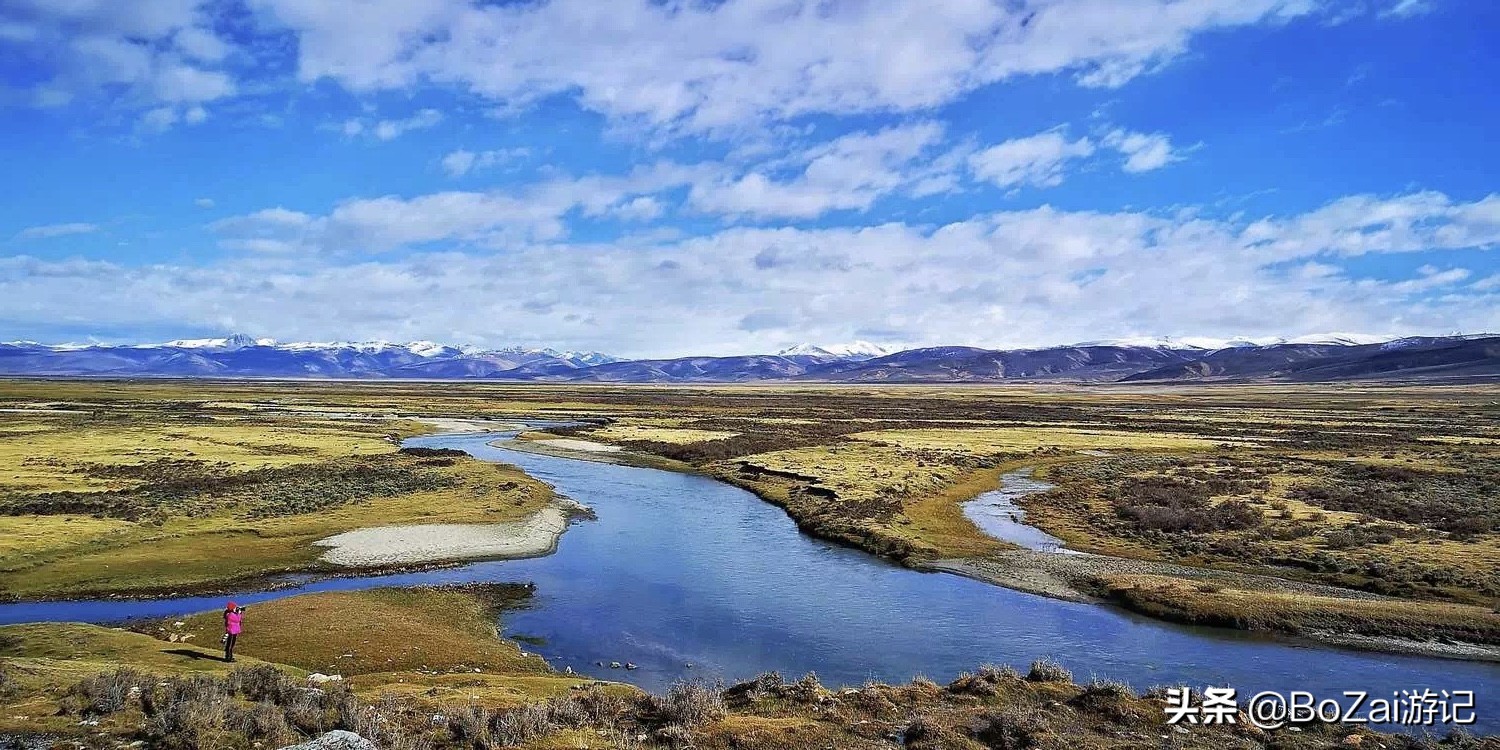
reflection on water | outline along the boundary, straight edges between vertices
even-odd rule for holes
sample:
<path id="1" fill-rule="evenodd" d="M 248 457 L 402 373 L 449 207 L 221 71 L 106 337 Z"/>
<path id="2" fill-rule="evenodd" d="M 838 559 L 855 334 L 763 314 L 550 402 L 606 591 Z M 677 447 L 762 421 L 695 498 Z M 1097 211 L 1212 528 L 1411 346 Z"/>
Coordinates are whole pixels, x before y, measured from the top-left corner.
<path id="1" fill-rule="evenodd" d="M 1027 549 L 1045 552 L 1068 552 L 1062 540 L 1024 523 L 1025 510 L 1015 503 L 1019 498 L 1052 489 L 1054 485 L 1032 478 L 1032 469 L 1026 468 L 1002 475 L 1000 488 L 979 495 L 962 506 L 965 516 L 985 533 L 997 539 L 1015 544 Z"/>

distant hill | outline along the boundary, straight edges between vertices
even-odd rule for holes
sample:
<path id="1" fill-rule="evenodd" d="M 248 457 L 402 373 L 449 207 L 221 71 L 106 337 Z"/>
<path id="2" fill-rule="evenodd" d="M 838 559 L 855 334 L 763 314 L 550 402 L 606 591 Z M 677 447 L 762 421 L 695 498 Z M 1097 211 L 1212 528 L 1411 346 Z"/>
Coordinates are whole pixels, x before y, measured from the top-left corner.
<path id="1" fill-rule="evenodd" d="M 0 343 L 0 375 L 39 376 L 488 379 L 521 382 L 670 383 L 819 382 L 890 383 L 1075 382 L 1197 382 L 1390 380 L 1435 381 L 1500 377 L 1500 336 L 1415 337 L 1383 341 L 1348 334 L 1267 341 L 1188 339 L 1135 339 L 1033 349 L 995 350 L 972 347 L 932 347 L 886 353 L 880 347 L 862 342 L 840 346 L 798 345 L 774 354 L 623 361 L 605 354 L 514 347 L 494 350 L 478 350 L 422 341 L 399 344 L 385 342 L 285 343 L 236 335 L 217 339 L 182 340 L 152 345 L 46 345 L 29 342 Z"/>
<path id="2" fill-rule="evenodd" d="M 235 377 L 416 378 L 445 379 L 489 377 L 521 367 L 551 365 L 567 370 L 613 362 L 615 358 L 594 352 L 561 352 L 549 349 L 510 348 L 490 351 L 471 350 L 422 341 L 400 344 L 384 342 L 285 343 L 236 335 L 218 339 L 182 340 L 150 345 L 109 346 L 103 345 L 73 345 L 51 346 L 29 342 L 0 343 L 0 375 L 163 377 Z"/>
<path id="3" fill-rule="evenodd" d="M 1500 337 L 1415 337 L 1374 344 L 1346 345 L 1318 344 L 1287 344 L 1213 351 L 1191 362 L 1136 373 L 1122 379 L 1128 381 L 1290 380 L 1307 382 L 1364 379 L 1416 379 L 1490 377 L 1500 376 Z"/>

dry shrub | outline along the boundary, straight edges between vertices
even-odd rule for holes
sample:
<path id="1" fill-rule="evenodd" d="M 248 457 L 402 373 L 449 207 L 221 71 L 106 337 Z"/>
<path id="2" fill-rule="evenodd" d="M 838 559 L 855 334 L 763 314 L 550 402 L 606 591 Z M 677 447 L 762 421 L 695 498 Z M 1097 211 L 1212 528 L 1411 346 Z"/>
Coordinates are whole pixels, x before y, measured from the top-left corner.
<path id="1" fill-rule="evenodd" d="M 784 692 L 786 685 L 782 676 L 779 672 L 772 671 L 763 673 L 750 680 L 734 685 L 724 692 L 724 698 L 731 706 L 742 707 L 768 697 L 779 696 Z"/>
<path id="2" fill-rule="evenodd" d="M 680 724 L 669 724 L 655 730 L 652 734 L 652 739 L 671 748 L 687 748 L 692 746 L 692 735 L 690 729 Z"/>
<path id="3" fill-rule="evenodd" d="M 529 741 L 539 739 L 553 733 L 558 728 L 551 721 L 549 708 L 543 704 L 530 704 L 495 713 L 491 718 L 489 729 L 492 741 L 501 747 L 512 747 L 521 745 Z"/>
<path id="4" fill-rule="evenodd" d="M 1072 682 L 1072 675 L 1070 671 L 1055 661 L 1045 658 L 1034 661 L 1031 665 L 1025 679 L 1032 682 Z"/>
<path id="5" fill-rule="evenodd" d="M 121 668 L 112 672 L 98 674 L 80 681 L 69 690 L 64 706 L 72 712 L 99 715 L 114 713 L 121 710 L 155 685 L 155 679 L 145 673 L 129 668 Z"/>
<path id="6" fill-rule="evenodd" d="M 280 708 L 268 702 L 258 702 L 247 708 L 236 708 L 228 712 L 225 719 L 226 727 L 243 735 L 253 741 L 261 741 L 272 746 L 279 747 L 297 742 L 299 734 L 289 725 L 286 716 Z"/>
<path id="7" fill-rule="evenodd" d="M 604 692 L 596 687 L 590 687 L 567 698 L 587 717 L 587 724 L 598 726 L 612 726 L 629 710 L 629 704 L 624 698 Z"/>
<path id="8" fill-rule="evenodd" d="M 647 699 L 650 712 L 657 715 L 664 724 L 677 724 L 687 727 L 697 726 L 722 719 L 727 713 L 725 701 L 719 688 L 699 682 L 678 682 L 671 687 L 665 696 L 652 696 Z"/>
<path id="9" fill-rule="evenodd" d="M 1008 707 L 996 711 L 992 711 L 981 714 L 972 730 L 973 736 L 993 750 L 1023 750 L 1037 746 L 1037 735 L 1042 732 L 1046 724 L 1045 718 L 1037 708 Z"/>
<path id="10" fill-rule="evenodd" d="M 279 704 L 287 702 L 302 685 L 271 665 L 262 664 L 237 668 L 228 675 L 226 682 L 229 691 L 253 701 L 269 701 Z"/>
<path id="11" fill-rule="evenodd" d="M 490 711 L 482 706 L 472 705 L 450 712 L 447 718 L 447 726 L 452 740 L 461 745 L 474 748 L 474 750 L 486 750 L 489 744 L 491 715 Z"/>
<path id="12" fill-rule="evenodd" d="M 782 691 L 783 695 L 792 700 L 805 703 L 815 702 L 827 697 L 828 692 L 822 685 L 815 673 L 810 672 L 799 680 L 785 687 Z"/>
<path id="13" fill-rule="evenodd" d="M 154 705 L 144 726 L 149 746 L 170 749 L 194 750 L 214 745 L 216 739 L 221 740 L 226 732 L 226 722 L 229 705 L 226 692 L 223 699 L 200 700 L 187 698 L 185 693 L 163 689 L 164 696 Z"/>
<path id="14" fill-rule="evenodd" d="M 1114 700 L 1126 700 L 1136 698 L 1135 693 L 1129 685 L 1121 681 L 1098 678 L 1094 678 L 1084 687 L 1084 691 L 1080 697 L 1103 698 Z"/>

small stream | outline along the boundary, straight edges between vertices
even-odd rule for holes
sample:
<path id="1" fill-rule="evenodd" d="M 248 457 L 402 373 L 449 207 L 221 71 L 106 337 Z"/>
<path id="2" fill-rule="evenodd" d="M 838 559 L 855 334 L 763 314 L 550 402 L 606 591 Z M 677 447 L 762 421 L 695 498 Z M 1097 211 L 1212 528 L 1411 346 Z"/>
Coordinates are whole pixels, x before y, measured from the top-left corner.
<path id="1" fill-rule="evenodd" d="M 1246 695 L 1262 690 L 1308 690 L 1322 697 L 1360 689 L 1375 695 L 1420 689 L 1477 691 L 1479 729 L 1500 730 L 1500 665 L 1355 651 L 1263 638 L 1233 631 L 1175 626 L 1112 608 L 1040 598 L 949 574 L 915 572 L 861 552 L 804 536 L 783 512 L 743 490 L 702 476 L 513 451 L 491 445 L 506 433 L 424 435 L 407 445 L 461 449 L 485 460 L 510 462 L 595 510 L 598 520 L 577 522 L 563 535 L 556 554 L 536 559 L 486 562 L 420 573 L 309 581 L 281 591 L 235 594 L 236 601 L 252 603 L 303 592 L 468 582 L 534 582 L 537 590 L 529 607 L 504 615 L 503 634 L 523 640 L 557 667 L 661 689 L 684 677 L 737 680 L 771 669 L 793 678 L 814 670 L 827 685 L 857 685 L 867 680 L 904 681 L 920 674 L 943 682 L 985 663 L 1025 665 L 1042 656 L 1060 660 L 1081 682 L 1095 676 L 1124 680 L 1140 690 L 1158 684 L 1231 685 Z M 220 607 L 222 597 L 166 600 L 15 603 L 0 605 L 0 623 L 63 620 L 110 622 L 136 617 L 171 616 Z M 598 666 L 614 661 L 636 663 L 634 672 Z M 246 643 L 255 637 L 254 607 L 247 618 Z M 1008 487 L 1013 494 L 1025 478 L 1016 476 Z"/>
<path id="2" fill-rule="evenodd" d="M 1025 511 L 1015 502 L 1023 497 L 1052 489 L 1054 485 L 1032 478 L 1032 468 L 1025 468 L 1002 475 L 1000 488 L 979 495 L 962 505 L 965 516 L 985 533 L 997 539 L 1015 544 L 1029 550 L 1057 553 L 1071 553 L 1062 540 L 1024 522 Z"/>

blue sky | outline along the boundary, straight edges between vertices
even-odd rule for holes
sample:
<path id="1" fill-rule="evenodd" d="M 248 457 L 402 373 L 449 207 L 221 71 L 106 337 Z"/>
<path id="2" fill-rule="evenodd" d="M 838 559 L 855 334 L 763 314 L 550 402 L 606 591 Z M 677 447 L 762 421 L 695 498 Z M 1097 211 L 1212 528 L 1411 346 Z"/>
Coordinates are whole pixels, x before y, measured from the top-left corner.
<path id="1" fill-rule="evenodd" d="M 1500 152 L 1491 129 L 1500 119 L 1500 6 L 1454 0 L 962 0 L 480 3 L 467 0 L 14 0 L 0 7 L 0 160 L 7 200 L 0 202 L 0 339 L 132 342 L 239 332 L 288 340 L 376 339 L 593 349 L 629 356 L 772 351 L 799 341 L 1030 346 L 1133 336 L 1295 336 L 1332 331 L 1392 335 L 1500 330 Z"/>

